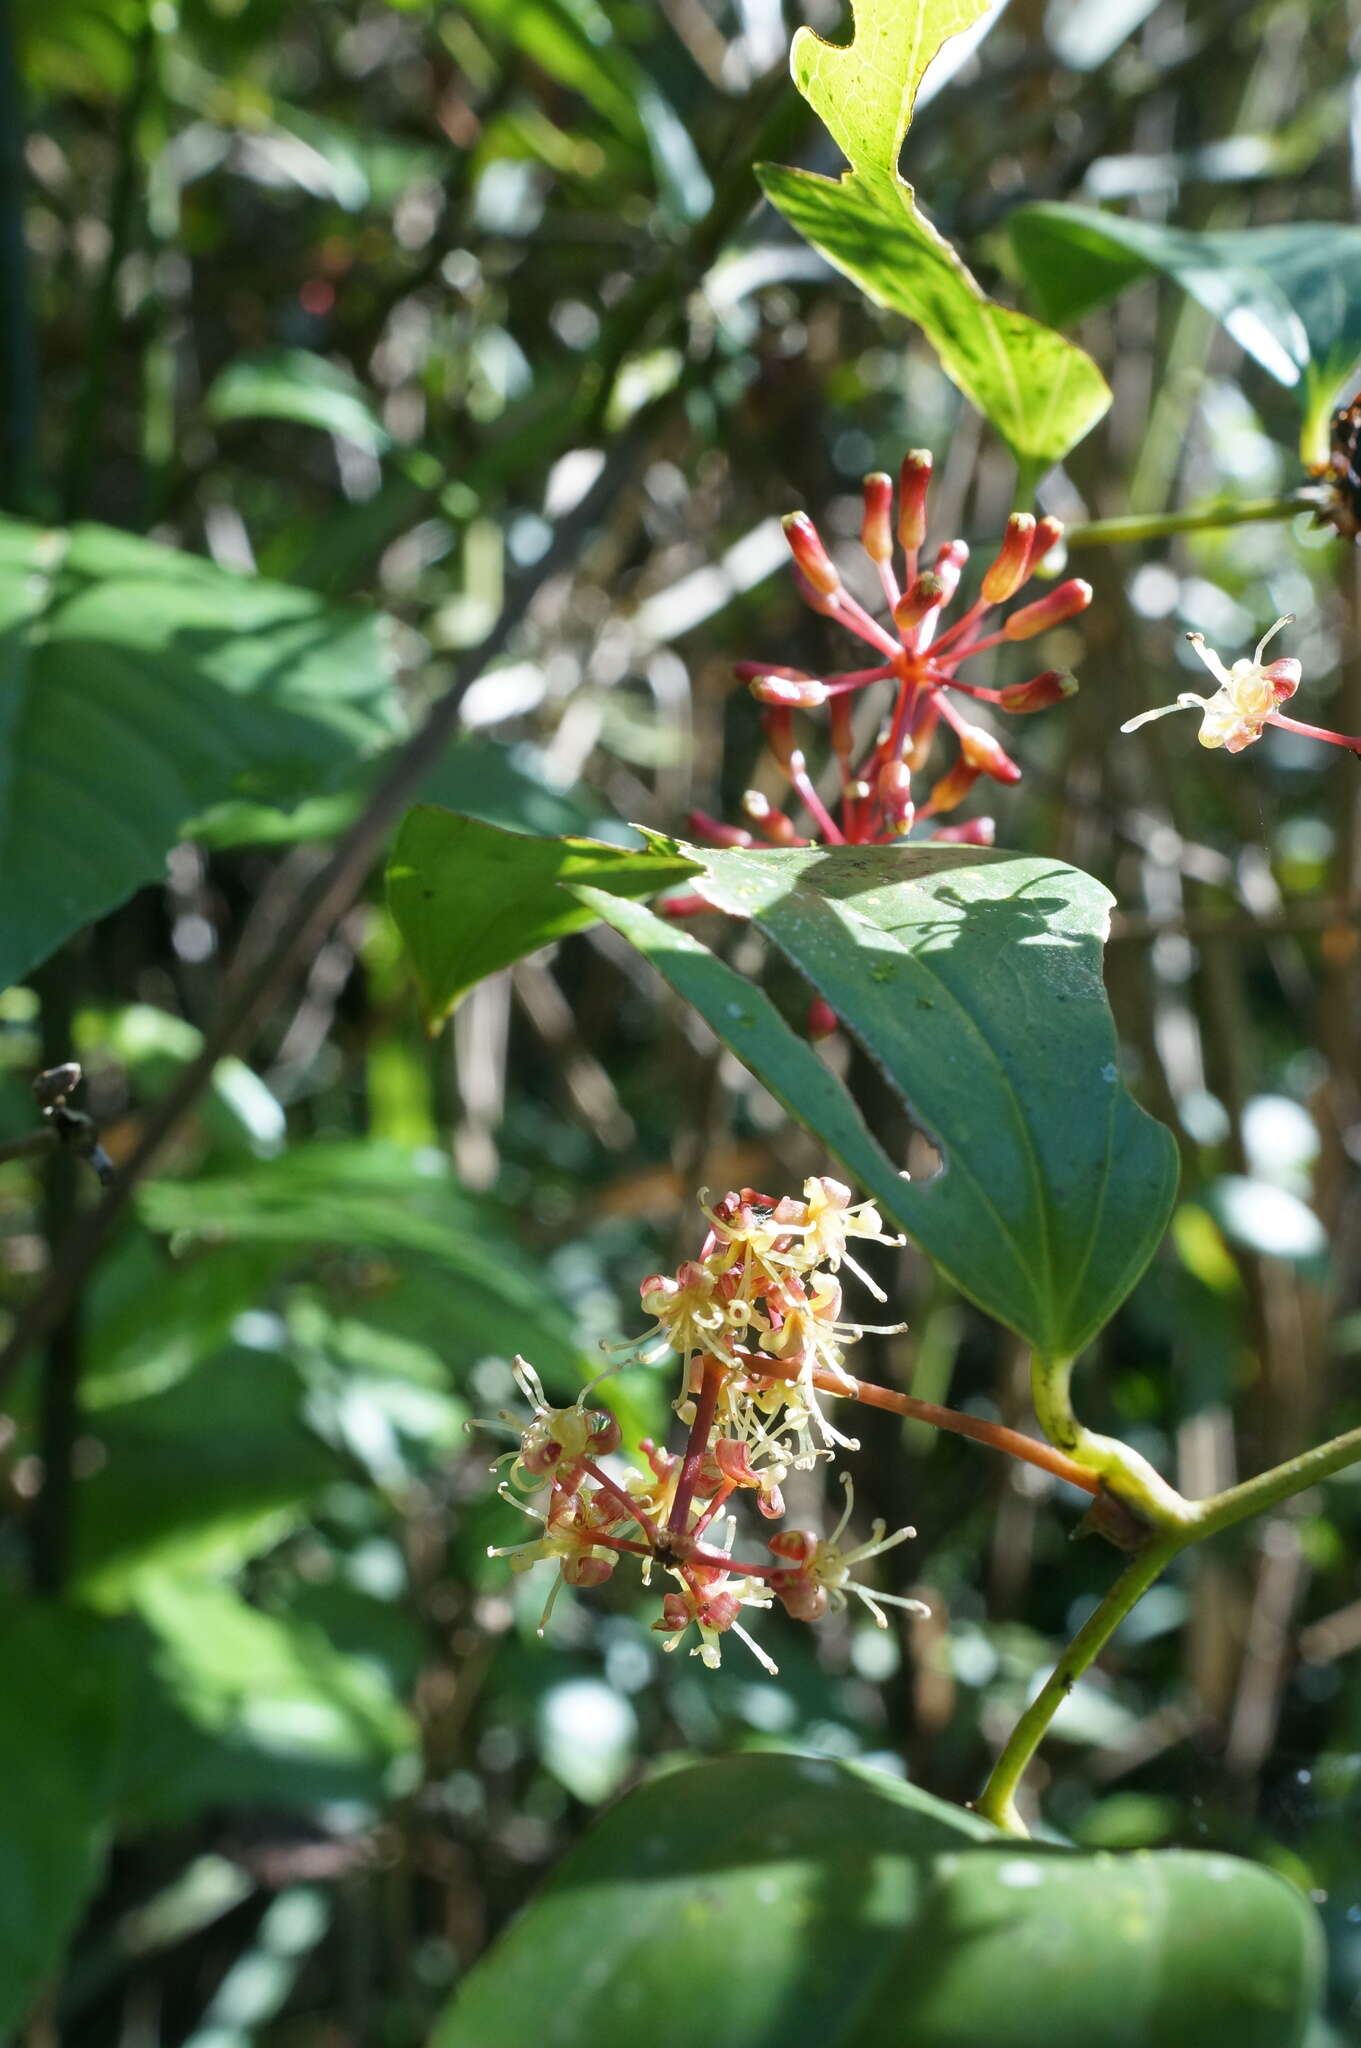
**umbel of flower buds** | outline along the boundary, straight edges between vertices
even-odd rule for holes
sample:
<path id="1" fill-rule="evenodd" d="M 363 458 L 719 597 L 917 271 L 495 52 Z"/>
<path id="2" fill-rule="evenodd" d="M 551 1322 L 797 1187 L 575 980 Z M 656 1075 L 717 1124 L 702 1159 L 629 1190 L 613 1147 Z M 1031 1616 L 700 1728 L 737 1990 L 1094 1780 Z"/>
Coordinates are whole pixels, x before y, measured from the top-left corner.
<path id="1" fill-rule="evenodd" d="M 776 1668 L 741 1620 L 779 1604 L 795 1620 L 814 1621 L 856 1597 L 882 1627 L 887 1604 L 922 1612 L 919 1601 L 862 1585 L 859 1570 L 915 1533 L 875 1522 L 865 1542 L 844 1542 L 854 1500 L 847 1474 L 845 1511 L 828 1539 L 804 1528 L 778 1530 L 751 1563 L 736 1560 L 736 1502 L 745 1500 L 767 1526 L 785 1515 L 782 1487 L 793 1469 L 813 1469 L 858 1445 L 832 1422 L 823 1403 L 859 1390 L 844 1366 L 845 1352 L 869 1327 L 842 1318 L 842 1268 L 883 1299 L 851 1254 L 852 1241 L 892 1244 L 871 1204 L 852 1204 L 850 1190 L 828 1177 L 807 1180 L 802 1198 L 768 1196 L 745 1187 L 701 1207 L 707 1228 L 695 1259 L 643 1281 L 639 1297 L 652 1329 L 624 1348 L 624 1362 L 651 1363 L 676 1353 L 684 1363 L 676 1412 L 688 1430 L 684 1449 L 672 1455 L 648 1440 L 638 1446 L 642 1463 L 624 1461 L 616 1418 L 582 1398 L 566 1410 L 550 1407 L 533 1367 L 517 1358 L 513 1376 L 531 1411 L 527 1424 L 501 1416 L 519 1442 L 497 1462 L 508 1467 L 500 1494 L 537 1525 L 531 1539 L 491 1550 L 517 1573 L 548 1562 L 557 1568 L 539 1630 L 541 1634 L 561 1587 L 601 1586 L 625 1558 L 639 1561 L 645 1579 L 658 1567 L 671 1579 L 654 1626 L 669 1651 L 695 1633 L 692 1654 L 717 1667 L 724 1637 L 734 1634 L 771 1672 Z"/>
<path id="2" fill-rule="evenodd" d="M 813 609 L 857 637 L 869 650 L 866 667 L 813 675 L 781 665 L 743 662 L 734 671 L 764 709 L 767 742 L 796 800 L 788 809 L 751 792 L 742 804 L 750 832 L 692 813 L 695 834 L 725 844 L 893 843 L 925 823 L 929 836 L 991 844 L 992 821 L 979 817 L 965 828 L 935 824 L 964 800 L 979 779 L 1008 785 L 1022 773 L 996 735 L 977 722 L 975 707 L 983 703 L 1011 716 L 1032 714 L 1059 704 L 1078 687 L 1070 673 L 1052 668 L 1023 681 L 990 688 L 960 673 L 976 656 L 1033 638 L 1077 616 L 1091 601 L 1090 585 L 1072 578 L 994 622 L 989 616 L 1020 593 L 1063 534 L 1058 520 L 1013 513 L 995 556 L 983 572 L 977 596 L 947 623 L 968 567 L 969 549 L 962 540 L 947 540 L 924 560 L 932 457 L 920 449 L 905 456 L 896 486 L 885 471 L 865 477 L 860 541 L 883 595 L 890 622 L 884 624 L 852 594 L 807 513 L 790 513 L 783 522 L 800 592 Z M 825 710 L 829 723 L 832 776 L 813 772 L 796 732 L 796 717 Z M 878 692 L 883 710 L 869 751 L 858 755 L 851 703 L 863 691 Z M 930 759 L 937 736 L 951 734 L 959 744 L 958 761 L 932 773 Z"/>

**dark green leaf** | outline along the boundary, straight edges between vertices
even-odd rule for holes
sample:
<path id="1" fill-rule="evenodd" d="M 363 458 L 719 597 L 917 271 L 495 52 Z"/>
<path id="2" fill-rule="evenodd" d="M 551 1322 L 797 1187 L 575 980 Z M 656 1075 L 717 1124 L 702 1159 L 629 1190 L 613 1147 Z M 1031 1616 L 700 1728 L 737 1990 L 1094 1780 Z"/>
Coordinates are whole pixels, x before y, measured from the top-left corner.
<path id="1" fill-rule="evenodd" d="M 496 2048 L 529 2039 L 546 2048 L 636 2048 L 640 2037 L 656 2048 L 1027 2048 L 1298 2048 L 1320 1993 L 1321 1945 L 1318 1923 L 1305 1898 L 1276 1874 L 1223 1855 L 1177 1852 L 1090 1855 L 1006 1840 L 981 1821 L 899 1781 L 841 1762 L 752 1754 L 659 1776 L 624 1800 L 559 1867 L 542 1894 L 471 1976 L 434 2038 L 434 2048 Z"/>
<path id="2" fill-rule="evenodd" d="M 593 912 L 574 901 L 559 884 L 582 883 L 638 896 L 650 894 L 694 871 L 684 856 L 653 850 L 644 853 L 583 839 L 548 840 L 516 836 L 430 806 L 409 812 L 398 835 L 387 873 L 388 903 L 413 959 L 427 1017 L 437 1023 L 476 982 L 541 946 L 594 922 Z"/>
<path id="3" fill-rule="evenodd" d="M 4 1820 L 0 1832 L 0 2029 L 9 2040 L 56 1963 L 99 1874 L 118 1802 L 131 1666 L 116 1626 L 50 1605 L 21 1610 L 8 1606 L 0 1619 L 0 1655 L 5 1675 L 0 1694 L 0 1779 L 4 1786 Z"/>
<path id="4" fill-rule="evenodd" d="M 849 1099 L 759 993 L 654 914 L 594 892 L 594 907 L 652 958 L 752 1071 L 812 1129 L 961 1290 L 1051 1358 L 1079 1351 L 1134 1285 L 1162 1235 L 1176 1188 L 1176 1154 L 1170 1135 L 1136 1106 L 1119 1081 L 1117 1044 L 1100 972 L 1111 898 L 1098 883 L 1057 861 L 929 845 L 710 854 L 695 885 L 717 908 L 750 918 L 802 971 L 872 1054 L 944 1157 L 944 1170 L 921 1187 L 909 1184 L 864 1128 Z"/>
<path id="5" fill-rule="evenodd" d="M 163 873 L 165 855 L 195 812 L 230 797 L 290 805 L 393 737 L 399 721 L 382 649 L 380 620 L 329 608 L 307 593 L 230 575 L 203 561 L 96 526 L 56 533 L 5 521 L 0 527 L 0 881 L 6 908 L 0 947 L 0 985 L 24 974 L 80 927 Z"/>
<path id="6" fill-rule="evenodd" d="M 277 1354 L 237 1349 L 224 1351 L 167 1391 L 100 1409 L 97 1427 L 101 1466 L 78 1490 L 74 1575 L 81 1592 L 106 1608 L 127 1598 L 128 1589 L 146 1572 L 172 1566 L 223 1569 L 236 1565 L 285 1532 L 303 1504 L 347 1470 L 302 1422 L 304 1390 L 290 1362 Z"/>
<path id="7" fill-rule="evenodd" d="M 1092 428 L 1110 403 L 1110 392 L 1091 358 L 1055 332 L 990 300 L 950 245 L 920 212 L 912 188 L 898 176 L 898 160 L 922 74 L 943 44 L 987 12 L 987 0 L 854 0 L 854 41 L 836 47 L 804 27 L 795 37 L 790 62 L 797 87 L 827 126 L 852 167 L 838 181 L 768 165 L 758 169 L 764 191 L 794 227 L 877 303 L 902 313 L 922 327 L 951 379 L 1005 437 L 1020 463 L 1037 468 L 1059 459 Z"/>
<path id="8" fill-rule="evenodd" d="M 416 1153 L 370 1141 L 301 1144 L 240 1174 L 150 1183 L 139 1196 L 143 1219 L 181 1243 L 294 1246 L 300 1254 L 348 1248 L 438 1266 L 444 1280 L 437 1344 L 455 1384 L 475 1359 L 526 1352 L 553 1381 L 573 1385 L 590 1369 L 575 1341 L 571 1323 L 546 1292 L 538 1266 L 515 1244 L 506 1218 L 488 1198 L 464 1195 L 438 1153 Z"/>
<path id="9" fill-rule="evenodd" d="M 1361 353 L 1361 228 L 1334 222 L 1300 222 L 1282 226 L 1203 232 L 1183 230 L 1080 206 L 1047 204 L 1021 208 L 1008 223 L 1015 252 L 1047 317 L 1068 324 L 1113 297 L 1133 281 L 1154 272 L 1170 277 L 1220 321 L 1240 347 L 1280 383 L 1298 391 L 1305 414 L 1303 453 L 1307 462 L 1326 460 L 1326 416 Z"/>
<path id="10" fill-rule="evenodd" d="M 368 1661 L 339 1652 L 313 1624 L 253 1609 L 226 1585 L 168 1574 L 147 1575 L 136 1588 L 136 1611 L 152 1640 L 138 1712 L 138 1740 L 130 1758 L 123 1799 L 135 1824 L 164 1824 L 217 1805 L 248 1804 L 286 1810 L 342 1799 L 377 1802 L 414 1755 L 415 1726 Z"/>

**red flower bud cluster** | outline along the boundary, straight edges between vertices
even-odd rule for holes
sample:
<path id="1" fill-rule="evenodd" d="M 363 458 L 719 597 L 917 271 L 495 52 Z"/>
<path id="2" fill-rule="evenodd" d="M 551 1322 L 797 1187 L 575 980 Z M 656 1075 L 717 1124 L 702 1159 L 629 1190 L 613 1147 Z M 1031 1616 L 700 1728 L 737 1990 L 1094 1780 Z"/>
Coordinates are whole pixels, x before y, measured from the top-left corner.
<path id="1" fill-rule="evenodd" d="M 892 623 L 884 626 L 851 594 L 807 513 L 790 513 L 784 523 L 801 593 L 812 609 L 844 626 L 874 652 L 870 667 L 818 676 L 771 664 L 739 662 L 734 672 L 763 707 L 767 740 L 803 815 L 791 815 L 754 790 L 743 799 L 745 826 L 730 826 L 697 812 L 689 820 L 697 836 L 722 846 L 890 843 L 954 810 L 981 777 L 1009 785 L 1022 773 L 998 739 L 960 708 L 960 698 L 1018 716 L 1048 709 L 1075 692 L 1075 678 L 1053 669 L 999 689 L 975 685 L 960 677 L 962 665 L 991 648 L 1029 640 L 1085 610 L 1093 593 L 1085 581 L 1068 579 L 988 629 L 988 613 L 1014 598 L 1063 534 L 1060 521 L 1014 513 L 974 601 L 948 626 L 941 622 L 958 593 L 970 550 L 962 540 L 948 541 L 922 566 L 932 457 L 913 450 L 902 464 L 896 492 L 887 473 L 865 478 L 861 542 L 881 585 Z M 828 803 L 795 736 L 795 714 L 826 710 L 839 792 Z M 882 687 L 886 711 L 866 752 L 851 715 L 858 692 Z M 916 798 L 940 726 L 955 734 L 958 759 Z M 928 837 L 979 844 L 992 843 L 993 821 L 981 816 L 961 825 L 933 828 Z"/>

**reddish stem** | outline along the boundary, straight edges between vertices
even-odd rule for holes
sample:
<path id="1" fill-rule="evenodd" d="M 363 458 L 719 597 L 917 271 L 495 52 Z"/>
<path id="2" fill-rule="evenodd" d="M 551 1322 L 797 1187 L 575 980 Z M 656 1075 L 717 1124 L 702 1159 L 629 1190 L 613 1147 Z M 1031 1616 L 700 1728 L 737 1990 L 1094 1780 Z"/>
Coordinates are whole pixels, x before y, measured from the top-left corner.
<path id="1" fill-rule="evenodd" d="M 668 1522 L 668 1531 L 674 1535 L 686 1532 L 690 1505 L 698 1479 L 701 1463 L 707 1451 L 724 1370 L 716 1359 L 706 1355 L 692 1422 Z"/>
<path id="2" fill-rule="evenodd" d="M 713 1497 L 708 1506 L 699 1516 L 689 1532 L 693 1540 L 699 1538 L 736 1489 L 735 1482 L 727 1480 Z"/>
<path id="3" fill-rule="evenodd" d="M 1269 713 L 1266 722 L 1299 735 L 1337 745 L 1361 755 L 1361 737 L 1345 736 L 1295 719 L 1279 712 Z"/>
<path id="4" fill-rule="evenodd" d="M 1096 1497 L 1102 1488 L 1099 1478 L 1050 1445 L 1007 1427 L 865 1381 L 853 1380 L 853 1392 L 840 1377 L 824 1372 L 813 1372 L 813 1381 L 820 1391 L 849 1398 L 923 1422 L 947 1432 L 964 1436 L 1045 1470 Z M 796 1379 L 800 1370 L 759 1354 L 741 1353 L 737 1359 L 746 1369 L 768 1379 Z"/>
<path id="5" fill-rule="evenodd" d="M 592 1460 L 584 1458 L 580 1461 L 583 1470 L 595 1481 L 599 1489 L 623 1509 L 642 1530 L 654 1546 L 660 1539 L 660 1531 L 636 1500 L 622 1487 L 615 1482 Z"/>

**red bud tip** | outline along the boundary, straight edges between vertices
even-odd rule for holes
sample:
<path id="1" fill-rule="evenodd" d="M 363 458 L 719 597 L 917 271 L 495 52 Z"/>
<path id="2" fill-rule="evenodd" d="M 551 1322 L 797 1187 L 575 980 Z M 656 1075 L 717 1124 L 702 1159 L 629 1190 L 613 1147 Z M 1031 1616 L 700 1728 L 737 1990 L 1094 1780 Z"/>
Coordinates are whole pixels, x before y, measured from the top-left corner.
<path id="1" fill-rule="evenodd" d="M 1009 518 L 1004 538 L 996 558 L 984 575 L 981 587 L 981 597 L 989 606 L 1004 602 L 1020 588 L 1028 576 L 1036 527 L 1036 519 L 1028 513 L 1017 513 Z"/>
<path id="2" fill-rule="evenodd" d="M 799 843 L 797 834 L 791 820 L 758 791 L 748 790 L 742 798 L 741 807 L 744 813 L 769 842 L 779 845 L 791 845 Z"/>
<path id="3" fill-rule="evenodd" d="M 709 844 L 738 848 L 749 848 L 754 844 L 753 835 L 745 830 L 717 819 L 700 810 L 691 810 L 687 820 L 690 831 Z"/>
<path id="4" fill-rule="evenodd" d="M 833 1035 L 839 1029 L 839 1020 L 836 1014 L 820 996 L 815 996 L 810 1004 L 806 1022 L 807 1033 L 810 1039 L 819 1040 Z"/>
<path id="5" fill-rule="evenodd" d="M 1006 621 L 1002 629 L 1005 640 L 1014 642 L 1026 640 L 1076 615 L 1090 605 L 1093 593 L 1090 584 L 1081 579 L 1069 579 L 1043 597 L 1013 613 Z"/>
<path id="6" fill-rule="evenodd" d="M 1004 687 L 999 693 L 998 701 L 1001 708 L 1012 714 L 1029 714 L 1050 708 L 1076 694 L 1079 686 L 1076 677 L 1067 671 L 1050 670 L 1024 683 Z"/>
<path id="7" fill-rule="evenodd" d="M 902 463 L 899 482 L 898 538 L 905 551 L 916 551 L 922 546 L 926 530 L 926 504 L 933 467 L 932 454 L 926 450 L 909 451 Z"/>
<path id="8" fill-rule="evenodd" d="M 947 774 L 932 789 L 928 806 L 933 813 L 952 810 L 969 794 L 981 771 L 961 756 Z"/>
<path id="9" fill-rule="evenodd" d="M 733 674 L 737 682 L 748 685 L 761 677 L 776 677 L 790 681 L 800 681 L 809 680 L 807 672 L 779 664 L 751 661 L 740 661 L 733 664 Z"/>
<path id="10" fill-rule="evenodd" d="M 930 834 L 931 840 L 938 842 L 991 847 L 995 842 L 996 831 L 995 820 L 990 817 L 981 816 L 957 825 L 941 827 Z"/>
<path id="11" fill-rule="evenodd" d="M 933 572 L 927 571 L 918 576 L 893 608 L 894 621 L 900 631 L 905 633 L 913 631 L 925 616 L 946 600 L 946 588 L 940 577 Z"/>
<path id="12" fill-rule="evenodd" d="M 841 578 L 823 545 L 815 527 L 805 512 L 796 512 L 786 515 L 782 522 L 784 532 L 796 565 L 808 582 L 823 597 L 832 597 L 841 590 Z"/>
<path id="13" fill-rule="evenodd" d="M 1000 782 L 1015 783 L 1021 779 L 1021 770 L 991 734 L 976 726 L 962 724 L 956 728 L 963 759 L 973 768 Z"/>
<path id="14" fill-rule="evenodd" d="M 969 559 L 970 550 L 967 543 L 957 539 L 943 545 L 936 556 L 935 571 L 942 584 L 944 593 L 942 603 L 949 604 L 957 592 L 963 570 Z"/>
<path id="15" fill-rule="evenodd" d="M 1051 515 L 1047 515 L 1037 521 L 1032 541 L 1029 563 L 1029 572 L 1033 573 L 1045 559 L 1062 541 L 1065 529 L 1062 521 Z"/>
<path id="16" fill-rule="evenodd" d="M 888 760 L 881 768 L 877 777 L 876 794 L 886 822 L 890 829 L 900 836 L 910 831 L 916 813 L 911 794 L 911 770 L 903 760 Z"/>
<path id="17" fill-rule="evenodd" d="M 893 487 L 891 478 L 885 473 L 877 472 L 866 476 L 863 481 L 864 509 L 861 531 L 861 542 L 867 554 L 876 562 L 886 562 L 891 559 L 893 543 L 892 526 Z"/>
<path id="18" fill-rule="evenodd" d="M 815 679 L 795 679 L 773 672 L 764 672 L 752 679 L 749 686 L 752 696 L 763 704 L 791 709 L 811 710 L 822 707 L 828 699 L 825 683 Z"/>

